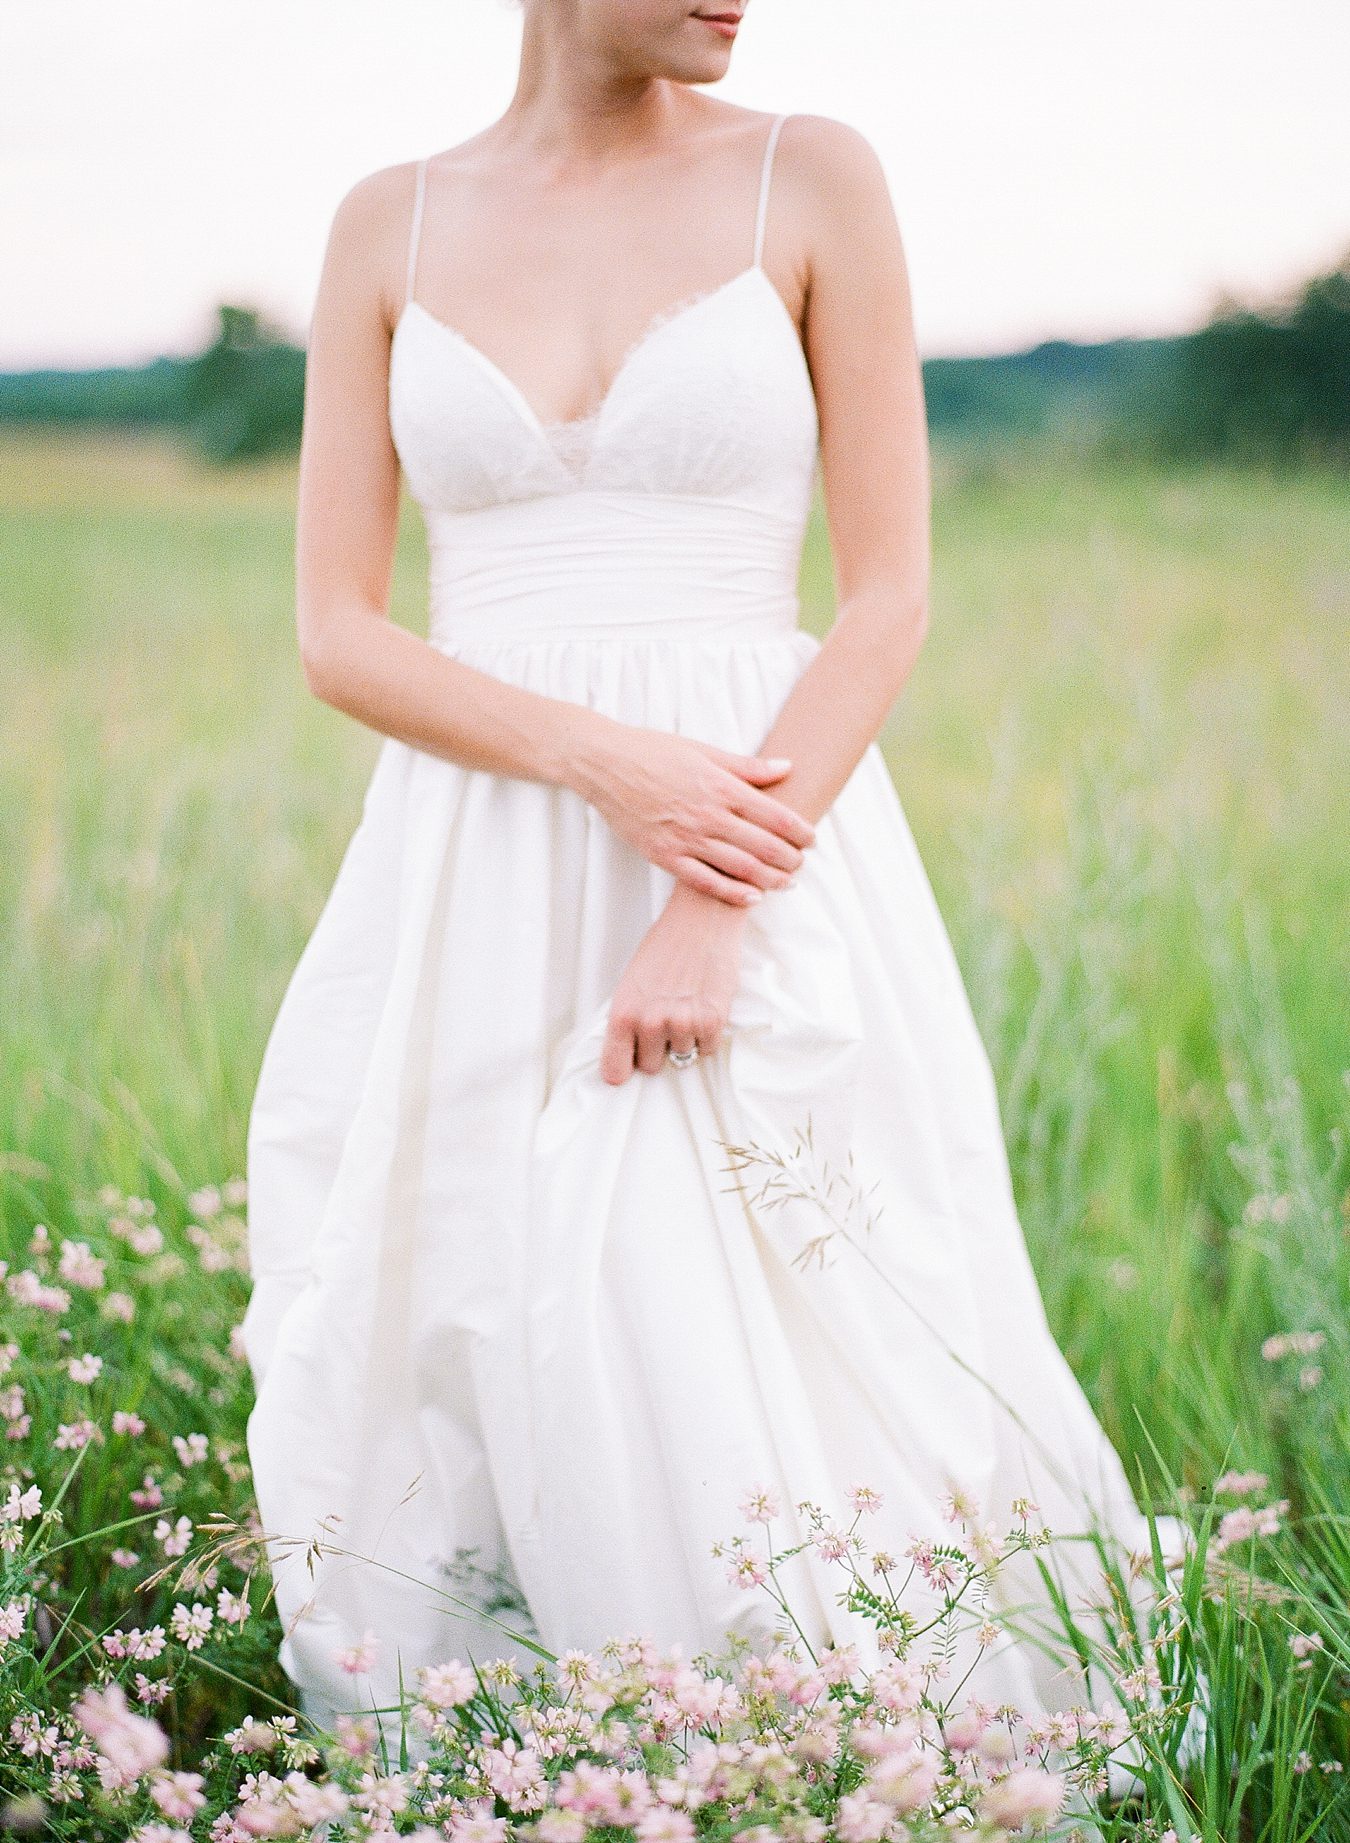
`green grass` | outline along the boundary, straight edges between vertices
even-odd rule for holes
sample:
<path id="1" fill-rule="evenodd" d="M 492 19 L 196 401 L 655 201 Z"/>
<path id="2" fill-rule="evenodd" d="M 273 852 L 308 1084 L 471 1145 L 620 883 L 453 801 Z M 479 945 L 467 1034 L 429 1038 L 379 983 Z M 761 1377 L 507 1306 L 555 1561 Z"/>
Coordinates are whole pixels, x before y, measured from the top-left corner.
<path id="1" fill-rule="evenodd" d="M 1338 723 L 1349 685 L 1350 529 L 1343 476 L 1199 470 L 1105 470 L 1087 456 L 1032 447 L 935 454 L 935 575 L 930 636 L 882 741 L 948 923 L 994 1065 L 1023 1221 L 1056 1333 L 1148 1497 L 1170 1479 L 1199 1498 L 1226 1465 L 1265 1471 L 1292 1520 L 1262 1569 L 1296 1591 L 1255 1656 L 1251 1625 L 1216 1631 L 1210 1665 L 1233 1722 L 1233 1750 L 1190 1790 L 1182 1836 L 1262 1838 L 1344 1834 L 1343 1775 L 1289 1772 L 1300 1746 L 1344 1759 L 1350 1690 L 1350 1389 L 1347 1385 L 1345 801 Z M 0 742 L 3 1070 L 0 1074 L 0 1256 L 22 1266 L 33 1223 L 89 1237 L 88 1199 L 104 1184 L 153 1199 L 177 1248 L 191 1189 L 241 1171 L 248 1105 L 267 1028 L 351 834 L 379 739 L 308 697 L 296 662 L 292 592 L 293 466 L 279 463 L 220 477 L 158 445 L 9 437 L 0 447 L 0 633 L 7 706 Z M 185 1388 L 242 1310 L 243 1274 L 213 1280 L 209 1308 L 169 1278 L 148 1340 L 109 1335 L 110 1364 L 147 1363 L 146 1396 L 167 1429 L 200 1428 L 239 1448 L 248 1396 L 235 1363 L 185 1419 Z M 424 593 L 422 531 L 409 507 L 399 541 L 395 617 L 418 629 Z M 818 507 L 801 576 L 807 625 L 829 626 L 831 569 Z M 78 1498 L 80 1519 L 112 1521 L 138 1473 L 99 1458 L 101 1483 Z M 1264 1360 L 1262 1339 L 1294 1329 L 1326 1333 L 1312 1384 L 1296 1359 Z M 1294 1671 L 1284 1626 L 1324 1636 L 1315 1672 Z M 262 1645 L 258 1680 L 285 1693 Z M 113 1592 L 90 1567 L 91 1605 Z"/>

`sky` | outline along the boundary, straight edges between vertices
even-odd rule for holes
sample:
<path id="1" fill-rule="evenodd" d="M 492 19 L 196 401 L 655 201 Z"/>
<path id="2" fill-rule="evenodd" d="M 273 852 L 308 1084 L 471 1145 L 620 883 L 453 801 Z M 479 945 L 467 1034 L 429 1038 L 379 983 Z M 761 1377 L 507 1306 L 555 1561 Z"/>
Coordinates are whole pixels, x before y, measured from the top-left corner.
<path id="1" fill-rule="evenodd" d="M 1350 0 L 813 0 L 751 0 L 727 76 L 708 90 L 753 108 L 813 112 L 849 122 L 870 139 L 885 166 L 909 264 L 918 343 L 923 358 L 1018 350 L 1043 339 L 1174 333 L 1202 324 L 1224 294 L 1270 303 L 1350 253 Z M 254 306 L 304 340 L 333 208 L 365 172 L 456 144 L 497 118 L 514 89 L 521 15 L 500 0 L 88 0 L 9 0 L 0 26 L 0 369 L 138 362 L 160 353 L 193 353 L 212 337 L 216 301 Z"/>

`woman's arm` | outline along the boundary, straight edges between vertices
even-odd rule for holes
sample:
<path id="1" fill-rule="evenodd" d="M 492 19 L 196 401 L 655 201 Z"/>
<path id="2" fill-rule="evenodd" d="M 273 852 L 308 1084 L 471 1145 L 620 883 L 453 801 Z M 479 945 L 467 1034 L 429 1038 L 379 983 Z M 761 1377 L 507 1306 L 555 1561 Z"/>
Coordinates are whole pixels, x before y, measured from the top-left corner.
<path id="1" fill-rule="evenodd" d="M 789 879 L 814 835 L 810 822 L 763 788 L 781 777 L 787 766 L 617 721 L 596 710 L 517 687 L 446 655 L 387 618 L 399 507 L 399 466 L 388 419 L 389 351 L 396 311 L 378 277 L 402 275 L 411 193 L 411 169 L 389 168 L 360 181 L 342 198 L 333 220 L 310 329 L 298 491 L 296 570 L 298 639 L 305 681 L 316 696 L 380 732 L 467 767 L 570 787 L 591 801 L 625 841 L 718 906 L 742 906 Z"/>
<path id="2" fill-rule="evenodd" d="M 926 632 L 930 567 L 930 485 L 925 407 L 902 240 L 884 172 L 869 142 L 853 128 L 822 116 L 791 117 L 780 138 L 775 192 L 777 223 L 795 223 L 806 276 L 806 349 L 820 416 L 823 483 L 837 586 L 836 622 L 783 703 L 760 749 L 792 758 L 794 767 L 778 786 L 778 795 L 814 822 L 827 810 L 874 739 L 911 670 Z M 746 914 L 678 883 L 625 969 L 613 996 L 600 1067 L 605 1081 L 620 1085 L 637 1070 L 654 1074 L 664 1066 L 667 1046 L 712 1052 L 721 1040 L 737 982 Z"/>
<path id="3" fill-rule="evenodd" d="M 813 822 L 827 810 L 883 724 L 913 667 L 927 630 L 931 550 L 931 495 L 925 406 L 905 255 L 884 169 L 869 142 L 856 129 L 825 117 L 809 116 L 788 121 L 779 147 L 780 183 L 795 205 L 809 252 L 805 344 L 820 416 L 822 480 L 836 580 L 836 618 L 818 653 L 797 680 L 760 747 L 795 763 L 776 793 Z"/>

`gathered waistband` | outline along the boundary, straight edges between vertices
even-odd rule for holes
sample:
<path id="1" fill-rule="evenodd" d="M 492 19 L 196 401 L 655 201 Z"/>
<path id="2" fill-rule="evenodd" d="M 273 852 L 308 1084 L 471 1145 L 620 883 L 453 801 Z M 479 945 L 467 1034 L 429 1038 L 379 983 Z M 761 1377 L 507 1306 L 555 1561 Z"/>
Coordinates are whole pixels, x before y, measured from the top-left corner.
<path id="1" fill-rule="evenodd" d="M 427 517 L 431 553 L 429 639 L 439 645 L 479 641 L 514 642 L 573 636 L 751 640 L 788 638 L 799 629 L 800 528 L 755 506 L 682 496 L 593 493 L 502 504 L 478 513 Z"/>

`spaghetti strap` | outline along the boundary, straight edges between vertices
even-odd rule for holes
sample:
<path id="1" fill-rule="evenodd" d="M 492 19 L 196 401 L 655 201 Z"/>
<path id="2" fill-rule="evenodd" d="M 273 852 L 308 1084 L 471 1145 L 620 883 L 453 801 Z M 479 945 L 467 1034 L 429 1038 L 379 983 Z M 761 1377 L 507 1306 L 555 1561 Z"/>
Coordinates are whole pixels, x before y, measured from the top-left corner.
<path id="1" fill-rule="evenodd" d="M 405 305 L 410 304 L 413 298 L 416 267 L 424 199 L 427 158 L 423 157 L 417 164 L 414 202 L 409 237 L 405 294 Z"/>
<path id="2" fill-rule="evenodd" d="M 777 116 L 771 124 L 762 165 L 754 238 L 753 267 L 762 267 L 762 255 L 772 163 L 780 130 L 787 117 L 785 113 Z"/>

